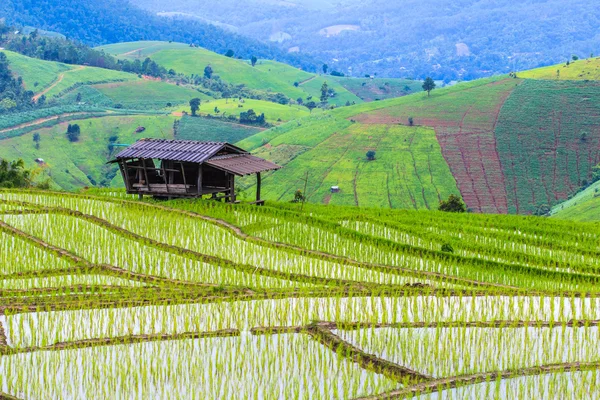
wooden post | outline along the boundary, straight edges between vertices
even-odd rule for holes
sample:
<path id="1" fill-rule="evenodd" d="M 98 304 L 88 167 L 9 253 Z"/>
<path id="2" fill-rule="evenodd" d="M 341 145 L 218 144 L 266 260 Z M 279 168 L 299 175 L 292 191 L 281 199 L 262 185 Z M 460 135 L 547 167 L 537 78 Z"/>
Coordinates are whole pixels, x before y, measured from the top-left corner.
<path id="1" fill-rule="evenodd" d="M 256 201 L 257 203 L 261 201 L 261 180 L 262 182 L 261 176 L 261 172 L 257 173 L 257 184 L 256 197 Z"/>
<path id="2" fill-rule="evenodd" d="M 181 170 L 183 178 L 184 185 L 186 194 L 188 193 L 187 182 L 186 180 L 184 167 L 183 162 L 180 162 Z"/>
<path id="3" fill-rule="evenodd" d="M 199 196 L 202 196 L 203 193 L 202 188 L 203 182 L 202 177 L 203 171 L 202 164 L 199 164 L 198 171 L 197 187 L 197 191 Z"/>
<path id="4" fill-rule="evenodd" d="M 230 174 L 229 176 L 230 196 L 230 201 L 231 203 L 235 203 L 236 200 L 235 195 L 235 176 L 234 174 Z"/>
<path id="5" fill-rule="evenodd" d="M 165 166 L 165 161 L 162 161 L 161 159 L 161 168 L 163 172 L 163 176 L 165 181 L 167 194 L 168 193 L 170 193 L 169 184 L 170 186 L 170 178 L 167 177 L 167 172 Z M 170 201 L 170 198 L 169 199 Z"/>
<path id="6" fill-rule="evenodd" d="M 145 159 L 142 159 L 142 164 L 145 178 L 146 182 L 146 185 L 148 189 L 150 188 L 149 183 L 148 175 L 147 170 Z"/>
<path id="7" fill-rule="evenodd" d="M 125 161 L 119 160 L 119 167 L 121 171 L 124 181 L 126 188 L 128 192 L 131 191 L 132 187 L 130 182 L 129 180 L 127 164 Z"/>

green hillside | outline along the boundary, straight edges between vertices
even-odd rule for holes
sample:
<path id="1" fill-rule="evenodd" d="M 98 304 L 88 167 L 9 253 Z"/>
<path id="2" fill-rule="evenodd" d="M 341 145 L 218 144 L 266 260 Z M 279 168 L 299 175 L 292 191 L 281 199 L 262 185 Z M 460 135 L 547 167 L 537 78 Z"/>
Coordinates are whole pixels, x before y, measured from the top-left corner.
<path id="1" fill-rule="evenodd" d="M 600 181 L 598 181 L 568 200 L 552 208 L 550 215 L 555 218 L 562 219 L 585 222 L 600 221 Z"/>
<path id="2" fill-rule="evenodd" d="M 249 60 L 240 60 L 223 56 L 207 50 L 178 43 L 150 42 L 135 42 L 129 43 L 103 46 L 99 48 L 120 58 L 135 59 L 149 57 L 166 68 L 188 75 L 204 75 L 204 69 L 207 65 L 211 66 L 215 74 L 227 82 L 238 85 L 242 84 L 251 89 L 276 93 L 282 93 L 294 100 L 311 96 L 318 100 L 323 82 L 327 81 L 328 85 L 336 91 L 337 95 L 329 100 L 331 104 L 340 105 L 354 102 L 358 103 L 363 102 L 357 96 L 347 90 L 333 79 L 308 73 L 285 64 L 267 60 L 259 60 L 256 66 L 252 67 Z M 293 83 L 299 84 L 297 88 Z"/>
<path id="3" fill-rule="evenodd" d="M 337 109 L 330 112 L 327 119 L 311 121 L 311 130 L 322 133 L 316 143 L 302 144 L 296 138 L 306 135 L 305 120 L 259 134 L 260 140 L 248 139 L 241 144 L 254 144 L 260 154 L 271 154 L 279 146 L 305 146 L 294 150 L 301 153 L 288 166 L 295 171 L 279 170 L 267 180 L 271 186 L 266 192 L 274 199 L 280 199 L 283 193 L 289 197 L 290 186 L 298 186 L 298 177 L 289 178 L 288 174 L 302 175 L 302 171 L 316 171 L 310 160 L 318 156 L 318 144 L 325 144 L 333 133 L 342 134 L 349 124 L 356 123 L 364 133 L 371 130 L 426 127 L 433 129 L 441 150 L 442 163 L 447 165 L 467 206 L 475 212 L 532 214 L 560 203 L 590 179 L 593 166 L 600 162 L 600 82 L 586 79 L 572 80 L 538 79 L 545 76 L 534 71 L 517 73 L 518 78 L 503 76 L 459 84 L 452 87 L 434 90 L 430 96 L 424 93 Z M 381 207 L 380 197 L 400 198 L 404 200 L 388 202 L 387 206 L 407 207 L 405 195 L 392 188 L 386 190 L 382 180 L 372 175 L 381 192 L 367 191 L 378 199 L 366 202 Z M 598 59 L 576 61 L 568 66 L 579 75 L 592 76 L 599 63 Z M 314 180 L 349 187 L 354 186 L 352 175 L 340 176 L 332 166 L 323 170 L 325 175 L 332 174 L 335 178 Z M 350 163 L 353 158 L 344 153 L 328 159 L 330 165 Z M 329 199 L 324 193 L 325 187 L 319 187 L 309 200 L 316 202 L 325 202 Z M 397 143 L 394 149 L 370 145 L 380 155 L 402 148 Z M 427 204 L 416 205 L 431 208 L 437 204 L 429 198 Z M 536 79 L 524 79 L 535 75 Z"/>
<path id="4" fill-rule="evenodd" d="M 347 77 L 335 77 L 334 79 L 345 88 L 358 96 L 362 100 L 366 102 L 389 99 L 416 93 L 422 90 L 422 82 L 408 79 L 361 78 Z"/>

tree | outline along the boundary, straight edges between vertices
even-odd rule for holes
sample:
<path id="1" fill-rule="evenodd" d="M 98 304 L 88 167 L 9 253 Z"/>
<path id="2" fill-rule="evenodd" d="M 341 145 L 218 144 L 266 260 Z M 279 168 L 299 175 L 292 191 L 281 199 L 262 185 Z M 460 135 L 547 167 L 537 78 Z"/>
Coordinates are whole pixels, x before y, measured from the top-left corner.
<path id="1" fill-rule="evenodd" d="M 31 171 L 25 169 L 25 165 L 22 159 L 10 162 L 0 158 L 0 187 L 5 188 L 19 188 L 30 187 L 32 183 L 31 180 Z"/>
<path id="2" fill-rule="evenodd" d="M 33 136 L 33 140 L 35 144 L 36 149 L 39 149 L 40 147 L 41 136 L 40 135 L 37 131 Z"/>
<path id="3" fill-rule="evenodd" d="M 453 194 L 451 194 L 447 200 L 440 201 L 439 207 L 439 211 L 448 212 L 459 213 L 463 213 L 467 211 L 466 206 L 463 201 L 460 197 Z"/>
<path id="4" fill-rule="evenodd" d="M 304 100 L 300 97 L 296 100 L 297 104 L 302 105 L 303 105 L 304 101 Z"/>
<path id="5" fill-rule="evenodd" d="M 214 112 L 215 114 L 219 114 L 220 112 L 219 108 L 216 106 L 214 108 Z"/>
<path id="6" fill-rule="evenodd" d="M 326 74 L 327 74 L 329 68 L 327 64 L 324 64 L 322 67 L 323 73 Z"/>
<path id="7" fill-rule="evenodd" d="M 306 198 L 300 189 L 297 189 L 294 194 L 294 199 L 291 201 L 294 203 L 298 203 L 303 202 L 307 199 Z"/>
<path id="8" fill-rule="evenodd" d="M 254 67 L 256 64 L 258 60 L 257 57 L 253 56 L 252 55 L 250 62 L 251 60 L 251 65 Z"/>
<path id="9" fill-rule="evenodd" d="M 201 104 L 201 99 L 197 98 L 194 98 L 189 101 L 192 116 L 196 116 L 196 115 L 200 108 Z"/>
<path id="10" fill-rule="evenodd" d="M 329 97 L 329 88 L 327 84 L 327 82 L 324 82 L 321 88 L 321 94 L 320 101 L 324 103 L 325 101 L 326 103 Z"/>
<path id="11" fill-rule="evenodd" d="M 67 130 L 66 134 L 70 142 L 77 142 L 79 139 L 80 133 L 81 133 L 79 124 L 72 124 L 74 125 L 69 124 Z"/>
<path id="12" fill-rule="evenodd" d="M 46 103 L 46 101 L 47 99 L 45 95 L 41 95 L 43 96 L 40 96 L 37 102 L 37 105 L 40 107 L 44 106 Z"/>
<path id="13" fill-rule="evenodd" d="M 373 150 L 369 150 L 366 154 L 367 159 L 370 161 L 371 161 L 375 160 L 376 154 L 377 153 Z"/>
<path id="14" fill-rule="evenodd" d="M 430 77 L 427 77 L 422 87 L 424 88 L 422 89 L 428 93 L 428 96 L 430 96 L 430 92 L 436 88 L 436 84 L 434 80 Z"/>
<path id="15" fill-rule="evenodd" d="M 78 93 L 76 97 L 76 102 L 79 103 L 82 101 L 82 97 L 81 93 Z"/>
<path id="16" fill-rule="evenodd" d="M 594 183 L 598 181 L 600 181 L 600 164 L 599 164 L 592 168 L 592 182 Z"/>
<path id="17" fill-rule="evenodd" d="M 579 57 L 577 55 L 573 55 L 572 58 L 573 61 L 575 61 L 579 60 Z"/>
<path id="18" fill-rule="evenodd" d="M 408 120 L 409 126 L 413 126 L 414 125 L 414 121 L 413 117 L 409 117 Z"/>
<path id="19" fill-rule="evenodd" d="M 213 70 L 211 66 L 212 65 L 209 65 L 205 67 L 204 72 L 204 77 L 208 79 L 212 79 L 213 74 Z"/>
<path id="20" fill-rule="evenodd" d="M 312 113 L 312 110 L 316 108 L 317 106 L 317 105 L 314 101 L 310 101 L 306 103 L 305 102 L 304 106 L 309 109 L 310 113 Z"/>
<path id="21" fill-rule="evenodd" d="M 235 53 L 233 50 L 229 49 L 225 54 L 225 56 L 230 58 L 234 57 Z"/>

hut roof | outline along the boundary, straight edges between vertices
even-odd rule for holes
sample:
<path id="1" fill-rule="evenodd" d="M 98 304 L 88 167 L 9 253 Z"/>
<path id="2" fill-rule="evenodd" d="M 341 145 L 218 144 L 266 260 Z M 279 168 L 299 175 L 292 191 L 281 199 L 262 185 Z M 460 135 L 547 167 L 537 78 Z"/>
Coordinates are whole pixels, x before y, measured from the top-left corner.
<path id="1" fill-rule="evenodd" d="M 225 142 L 206 142 L 183 140 L 149 139 L 141 139 L 131 146 L 120 152 L 112 162 L 117 162 L 118 160 L 139 158 L 164 160 L 180 162 L 204 163 L 213 167 L 236 175 L 241 176 L 280 169 L 279 165 L 252 155 L 240 148 Z"/>
<path id="2" fill-rule="evenodd" d="M 224 150 L 228 150 L 234 153 L 243 154 L 249 154 L 240 148 L 225 142 L 207 142 L 184 140 L 146 139 L 142 139 L 117 154 L 116 159 L 148 158 L 182 162 L 202 163 Z"/>
<path id="3" fill-rule="evenodd" d="M 249 154 L 234 154 L 232 155 L 228 155 L 213 157 L 205 163 L 218 169 L 226 171 L 239 176 L 251 175 L 252 174 L 280 169 L 280 166 L 271 162 Z"/>

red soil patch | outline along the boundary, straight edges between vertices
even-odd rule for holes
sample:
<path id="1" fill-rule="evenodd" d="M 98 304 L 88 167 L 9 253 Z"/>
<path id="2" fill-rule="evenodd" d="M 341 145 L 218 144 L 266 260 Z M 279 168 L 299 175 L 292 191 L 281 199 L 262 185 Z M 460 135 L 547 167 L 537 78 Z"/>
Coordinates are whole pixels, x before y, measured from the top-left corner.
<path id="1" fill-rule="evenodd" d="M 508 214 L 506 186 L 502 167 L 496 146 L 495 129 L 501 108 L 515 86 L 511 85 L 506 91 L 496 86 L 503 84 L 506 86 L 507 81 L 500 81 L 486 85 L 480 89 L 486 90 L 486 98 L 483 105 L 479 103 L 479 97 L 474 94 L 466 94 L 471 90 L 465 90 L 465 94 L 473 98 L 467 102 L 461 99 L 460 104 L 466 104 L 463 115 L 457 119 L 457 112 L 448 112 L 438 104 L 430 109 L 402 106 L 407 109 L 393 109 L 394 115 L 389 115 L 386 109 L 351 117 L 364 124 L 407 124 L 409 117 L 413 117 L 415 125 L 432 127 L 435 131 L 444 157 L 450 168 L 466 205 L 475 212 Z M 486 108 L 486 103 L 491 105 Z"/>

